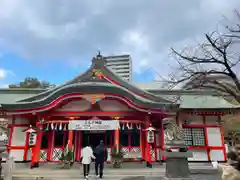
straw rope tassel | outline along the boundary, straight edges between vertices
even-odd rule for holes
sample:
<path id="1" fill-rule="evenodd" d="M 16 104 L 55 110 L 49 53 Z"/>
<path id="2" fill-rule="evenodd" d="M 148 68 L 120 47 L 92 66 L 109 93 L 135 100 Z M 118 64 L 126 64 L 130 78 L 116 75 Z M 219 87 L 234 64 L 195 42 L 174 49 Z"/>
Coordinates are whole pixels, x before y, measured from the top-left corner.
<path id="1" fill-rule="evenodd" d="M 62 123 L 60 123 L 59 128 L 60 132 L 62 129 Z"/>
<path id="2" fill-rule="evenodd" d="M 122 126 L 122 130 L 126 129 L 125 128 L 125 124 L 123 122 Z"/>
<path id="3" fill-rule="evenodd" d="M 133 129 L 133 124 L 131 122 L 129 129 L 133 130 L 131 129 Z"/>
<path id="4" fill-rule="evenodd" d="M 54 126 L 52 122 L 51 125 L 51 129 L 54 130 Z"/>
<path id="5" fill-rule="evenodd" d="M 46 128 L 47 132 L 49 128 L 49 124 L 47 124 Z"/>
<path id="6" fill-rule="evenodd" d="M 126 125 L 129 130 L 129 123 L 126 124 L 128 125 Z"/>
<path id="7" fill-rule="evenodd" d="M 120 123 L 119 122 L 117 129 L 121 129 Z"/>

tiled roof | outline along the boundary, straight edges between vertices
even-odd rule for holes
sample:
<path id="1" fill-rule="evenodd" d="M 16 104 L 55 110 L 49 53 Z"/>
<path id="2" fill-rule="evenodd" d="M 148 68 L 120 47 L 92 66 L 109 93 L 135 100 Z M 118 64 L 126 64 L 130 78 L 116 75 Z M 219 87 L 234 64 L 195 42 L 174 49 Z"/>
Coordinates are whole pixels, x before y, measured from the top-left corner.
<path id="1" fill-rule="evenodd" d="M 185 109 L 222 109 L 240 108 L 240 105 L 235 105 L 230 103 L 221 97 L 208 95 L 185 95 L 181 96 L 180 104 L 180 108 Z"/>

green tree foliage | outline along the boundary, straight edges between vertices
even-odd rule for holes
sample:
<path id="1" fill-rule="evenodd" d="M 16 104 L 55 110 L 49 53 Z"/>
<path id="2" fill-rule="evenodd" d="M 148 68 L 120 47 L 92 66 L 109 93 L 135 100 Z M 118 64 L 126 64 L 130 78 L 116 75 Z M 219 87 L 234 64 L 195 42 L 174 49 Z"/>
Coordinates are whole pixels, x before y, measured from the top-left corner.
<path id="1" fill-rule="evenodd" d="M 55 85 L 50 83 L 50 82 L 45 81 L 41 81 L 36 78 L 32 77 L 26 77 L 22 82 L 15 84 L 11 84 L 10 83 L 9 88 L 41 88 L 45 89 L 48 88 L 55 87 Z"/>

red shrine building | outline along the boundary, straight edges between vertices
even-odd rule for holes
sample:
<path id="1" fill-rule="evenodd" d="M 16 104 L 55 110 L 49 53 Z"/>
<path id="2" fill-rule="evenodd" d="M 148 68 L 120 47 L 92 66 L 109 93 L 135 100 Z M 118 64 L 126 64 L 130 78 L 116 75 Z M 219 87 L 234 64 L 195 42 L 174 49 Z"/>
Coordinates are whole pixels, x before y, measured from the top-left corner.
<path id="1" fill-rule="evenodd" d="M 0 99 L 0 107 L 1 117 L 8 121 L 9 133 L 7 146 L 10 156 L 15 158 L 15 161 L 24 162 L 28 161 L 37 162 L 59 162 L 65 146 L 69 142 L 74 149 L 75 161 L 79 161 L 82 147 L 87 144 L 93 147 L 99 144 L 100 140 L 104 141 L 109 153 L 108 159 L 109 163 L 112 159 L 110 154 L 114 146 L 120 147 L 125 154 L 123 158 L 127 161 L 132 161 L 147 160 L 152 162 L 165 160 L 160 151 L 164 150 L 164 124 L 166 119 L 173 121 L 178 125 L 183 126 L 185 142 L 194 155 L 188 159 L 191 161 L 209 161 L 213 160 L 226 161 L 226 153 L 221 124 L 221 117 L 235 107 L 220 97 L 213 93 L 207 92 L 179 91 L 169 90 L 147 90 L 126 81 L 122 79 L 105 66 L 105 61 L 103 56 L 99 55 L 93 58 L 91 67 L 84 73 L 78 76 L 66 83 L 60 86 L 46 90 L 29 90 L 24 89 L 8 90 L 0 90 L 0 98 L 5 97 L 9 102 L 2 102 Z M 147 135 L 149 128 L 153 130 L 153 138 L 150 146 Z M 181 96 L 179 101 L 176 100 L 176 96 Z"/>

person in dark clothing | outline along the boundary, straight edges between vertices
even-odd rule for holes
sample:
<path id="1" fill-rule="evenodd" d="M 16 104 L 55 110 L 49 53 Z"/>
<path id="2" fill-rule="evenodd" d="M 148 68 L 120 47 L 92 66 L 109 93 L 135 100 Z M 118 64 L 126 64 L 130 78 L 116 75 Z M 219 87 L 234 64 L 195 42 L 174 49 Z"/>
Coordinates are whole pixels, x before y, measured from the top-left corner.
<path id="1" fill-rule="evenodd" d="M 95 163 L 95 171 L 96 177 L 102 179 L 103 176 L 104 162 L 107 160 L 108 156 L 107 150 L 104 145 L 104 142 L 101 140 L 99 145 L 96 148 L 94 152 L 95 158 L 96 156 Z"/>

